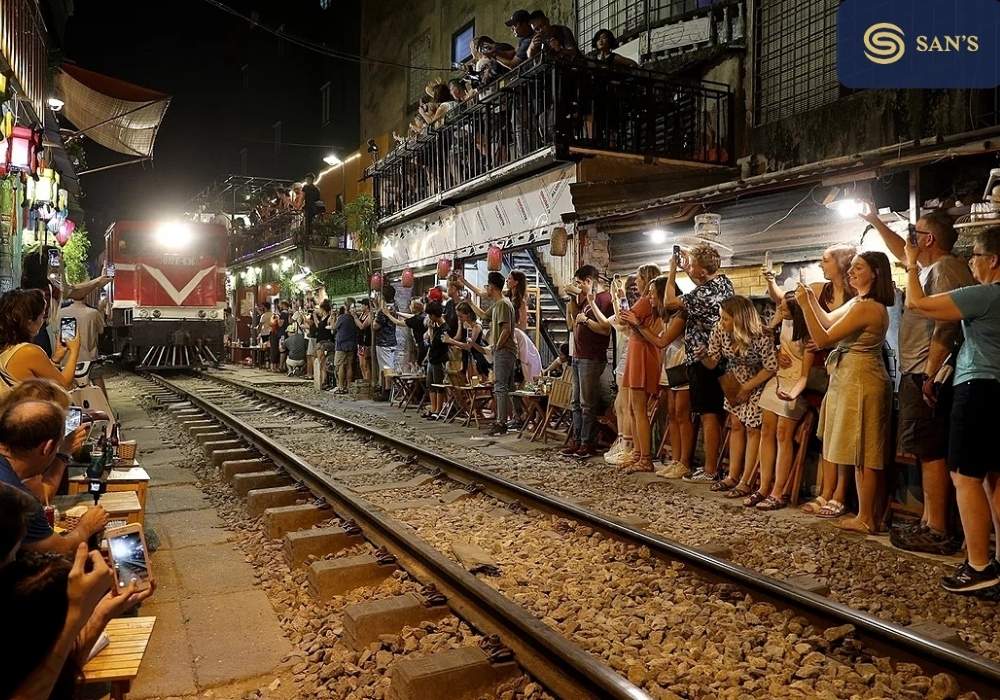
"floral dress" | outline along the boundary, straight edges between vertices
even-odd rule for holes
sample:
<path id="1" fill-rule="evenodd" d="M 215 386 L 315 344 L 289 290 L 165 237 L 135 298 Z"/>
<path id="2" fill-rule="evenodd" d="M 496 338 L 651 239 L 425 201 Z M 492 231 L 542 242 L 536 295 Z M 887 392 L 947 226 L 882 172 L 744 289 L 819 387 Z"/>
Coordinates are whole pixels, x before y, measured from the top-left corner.
<path id="1" fill-rule="evenodd" d="M 728 371 L 732 372 L 740 383 L 745 383 L 754 377 L 762 368 L 775 372 L 778 368 L 773 340 L 769 332 L 765 332 L 753 338 L 749 347 L 742 353 L 737 352 L 732 335 L 724 331 L 717 325 L 710 334 L 706 356 L 726 358 Z M 743 425 L 749 428 L 759 428 L 762 423 L 762 413 L 759 403 L 765 384 L 760 384 L 745 402 L 732 406 L 727 398 L 724 402 L 725 410 L 735 415 Z"/>

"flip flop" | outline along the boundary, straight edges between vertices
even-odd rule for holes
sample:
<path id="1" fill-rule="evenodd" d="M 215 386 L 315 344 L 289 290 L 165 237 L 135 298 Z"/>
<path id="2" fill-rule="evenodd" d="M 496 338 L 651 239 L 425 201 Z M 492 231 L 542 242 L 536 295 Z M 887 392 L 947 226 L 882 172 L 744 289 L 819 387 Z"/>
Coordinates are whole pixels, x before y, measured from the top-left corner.
<path id="1" fill-rule="evenodd" d="M 875 530 L 855 516 L 834 522 L 833 526 L 839 529 L 850 532 L 857 532 L 868 535 L 876 534 Z"/>
<path id="2" fill-rule="evenodd" d="M 800 511 L 807 514 L 817 515 L 828 502 L 825 498 L 819 496 L 800 507 Z"/>
<path id="3" fill-rule="evenodd" d="M 845 505 L 835 500 L 830 499 L 815 516 L 826 519 L 834 519 L 843 516 L 847 511 Z"/>

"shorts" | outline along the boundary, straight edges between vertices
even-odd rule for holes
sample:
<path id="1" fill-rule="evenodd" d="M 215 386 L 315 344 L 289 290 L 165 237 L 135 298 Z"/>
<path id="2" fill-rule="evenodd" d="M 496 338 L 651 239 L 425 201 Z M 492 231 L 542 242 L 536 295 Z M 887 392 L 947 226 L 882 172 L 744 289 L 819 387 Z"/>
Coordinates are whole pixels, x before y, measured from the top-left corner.
<path id="1" fill-rule="evenodd" d="M 395 346 L 383 347 L 385 346 L 375 346 L 376 354 L 378 363 L 380 370 L 396 370 L 396 350 Z"/>
<path id="2" fill-rule="evenodd" d="M 445 364 L 437 364 L 427 363 L 426 380 L 426 387 L 428 391 L 433 391 L 442 392 L 445 390 L 431 387 L 434 384 L 443 384 L 445 379 Z"/>
<path id="3" fill-rule="evenodd" d="M 334 351 L 334 367 L 338 370 L 353 361 L 354 350 L 348 351 Z"/>
<path id="4" fill-rule="evenodd" d="M 315 354 L 316 344 L 316 339 L 311 337 L 307 339 L 306 355 L 310 356 Z"/>
<path id="5" fill-rule="evenodd" d="M 724 397 L 716 370 L 707 369 L 700 361 L 693 364 L 688 365 L 689 377 L 691 412 L 699 414 L 715 414 L 720 415 L 724 413 Z"/>
<path id="6" fill-rule="evenodd" d="M 943 385 L 940 389 L 936 406 L 932 408 L 923 399 L 922 386 L 925 375 L 908 373 L 901 376 L 898 393 L 899 407 L 898 432 L 898 450 L 903 453 L 911 454 L 923 461 L 943 459 L 948 455 L 948 440 L 953 390 L 950 384 Z"/>
<path id="7" fill-rule="evenodd" d="M 967 477 L 983 479 L 990 473 L 1000 472 L 1000 464 L 995 447 L 996 416 L 995 412 L 1000 404 L 1000 381 L 992 379 L 975 379 L 955 385 L 951 414 L 947 461 L 949 469 Z"/>

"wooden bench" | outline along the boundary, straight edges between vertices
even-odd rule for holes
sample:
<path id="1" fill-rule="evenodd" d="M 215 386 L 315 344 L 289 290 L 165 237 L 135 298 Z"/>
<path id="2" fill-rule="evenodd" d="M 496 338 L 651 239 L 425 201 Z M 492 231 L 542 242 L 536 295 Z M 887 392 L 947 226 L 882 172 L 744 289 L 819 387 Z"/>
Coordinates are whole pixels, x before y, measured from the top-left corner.
<path id="1" fill-rule="evenodd" d="M 108 623 L 105 632 L 110 641 L 107 646 L 86 663 L 82 671 L 83 683 L 111 683 L 111 699 L 116 700 L 123 700 L 130 691 L 132 682 L 136 677 L 152 632 L 156 618 L 152 616 L 117 618 Z"/>

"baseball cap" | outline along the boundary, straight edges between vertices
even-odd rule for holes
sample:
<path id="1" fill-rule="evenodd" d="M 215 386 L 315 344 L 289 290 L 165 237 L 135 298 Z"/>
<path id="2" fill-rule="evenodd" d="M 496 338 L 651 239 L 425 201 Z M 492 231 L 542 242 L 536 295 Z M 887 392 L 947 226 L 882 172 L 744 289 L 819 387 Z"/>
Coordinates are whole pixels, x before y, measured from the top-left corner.
<path id="1" fill-rule="evenodd" d="M 529 21 L 530 15 L 528 11 L 523 9 L 519 9 L 514 12 L 509 19 L 505 22 L 505 26 L 510 27 L 516 24 Z"/>

